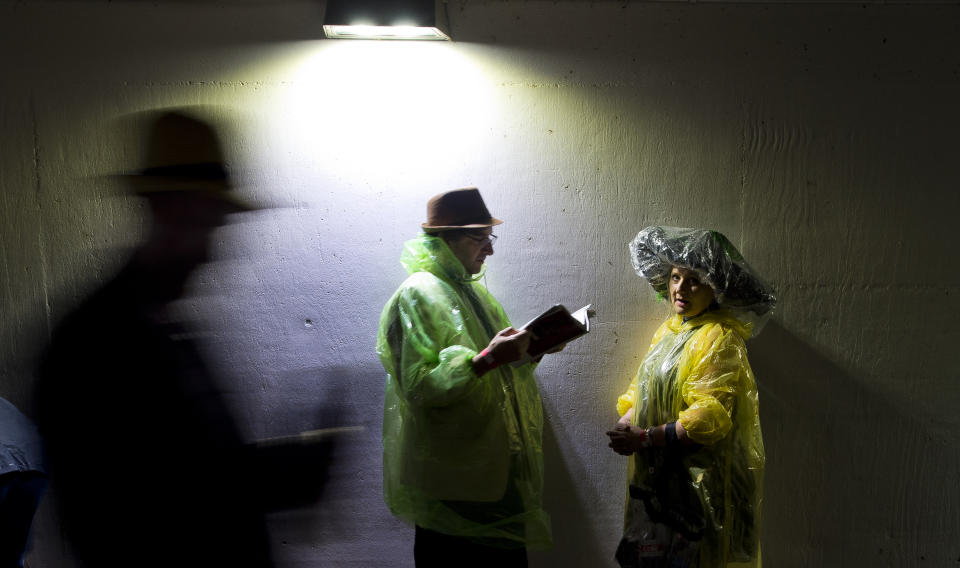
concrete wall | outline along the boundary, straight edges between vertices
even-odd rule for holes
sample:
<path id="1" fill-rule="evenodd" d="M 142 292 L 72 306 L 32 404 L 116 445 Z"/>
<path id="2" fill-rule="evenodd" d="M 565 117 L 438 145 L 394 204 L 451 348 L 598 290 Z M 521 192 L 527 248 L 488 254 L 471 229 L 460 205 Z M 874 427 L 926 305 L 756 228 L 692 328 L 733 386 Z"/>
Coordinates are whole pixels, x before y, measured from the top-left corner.
<path id="1" fill-rule="evenodd" d="M 646 224 L 711 227 L 726 233 L 780 294 L 776 316 L 749 348 L 758 380 L 768 461 L 763 546 L 766 566 L 952 566 L 960 562 L 960 386 L 955 347 L 960 341 L 960 283 L 955 246 L 960 112 L 960 10 L 955 3 L 656 3 L 585 1 L 451 1 L 450 20 L 456 43 L 406 44 L 321 41 L 319 2 L 0 2 L 0 366 L 0 395 L 29 408 L 32 358 L 55 324 L 91 287 L 107 278 L 142 231 L 142 207 L 109 189 L 97 176 L 137 165 L 138 139 L 116 133 L 116 116 L 141 109 L 186 104 L 222 105 L 237 134 L 228 145 L 249 197 L 284 206 L 254 214 L 217 232 L 217 259 L 199 273 L 186 307 L 208 336 L 205 347 L 228 381 L 228 393 L 251 438 L 295 433 L 329 420 L 367 426 L 341 447 L 324 503 L 271 518 L 278 561 L 281 566 L 412 566 L 412 530 L 390 516 L 380 499 L 379 432 L 383 374 L 372 348 L 380 308 L 404 275 L 397 261 L 401 242 L 416 233 L 428 196 L 446 189 L 476 184 L 504 225 L 485 281 L 517 323 L 558 301 L 574 308 L 591 301 L 599 312 L 594 331 L 537 370 L 546 412 L 547 508 L 554 516 L 555 550 L 531 554 L 533 566 L 610 566 L 621 517 L 625 461 L 608 450 L 603 433 L 615 420 L 613 400 L 625 389 L 655 327 L 668 311 L 629 267 L 625 244 Z M 70 566 L 49 502 L 40 513 L 31 567 Z"/>

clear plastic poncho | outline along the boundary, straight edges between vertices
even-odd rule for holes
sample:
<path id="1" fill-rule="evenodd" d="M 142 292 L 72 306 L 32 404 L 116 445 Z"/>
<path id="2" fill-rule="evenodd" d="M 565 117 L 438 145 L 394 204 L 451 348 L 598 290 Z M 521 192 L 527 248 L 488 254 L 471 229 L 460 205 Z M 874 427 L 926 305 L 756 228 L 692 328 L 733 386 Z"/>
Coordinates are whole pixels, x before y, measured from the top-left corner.
<path id="1" fill-rule="evenodd" d="M 751 323 L 754 335 L 758 334 L 776 303 L 774 292 L 746 262 L 734 245 L 720 232 L 702 229 L 652 226 L 643 229 L 629 245 L 632 265 L 637 274 L 647 279 L 660 298 L 666 298 L 670 271 L 675 266 L 696 270 L 714 291 L 718 305 L 733 310 L 739 319 Z"/>
<path id="2" fill-rule="evenodd" d="M 669 557 L 676 565 L 709 568 L 732 566 L 760 567 L 760 511 L 765 457 L 759 419 L 757 387 L 745 346 L 753 327 L 744 314 L 767 315 L 775 302 L 772 291 L 763 285 L 724 236 L 711 231 L 654 227 L 643 230 L 629 247 L 636 272 L 648 278 L 659 295 L 666 295 L 669 271 L 673 265 L 697 270 L 715 290 L 719 306 L 686 320 L 677 314 L 667 319 L 657 330 L 634 380 L 616 402 L 620 416 L 633 409 L 632 423 L 643 428 L 678 421 L 695 446 L 676 445 L 643 449 L 630 457 L 624 538 L 617 553 L 623 566 L 645 566 L 642 557 Z M 691 542 L 694 553 L 683 550 Z"/>
<path id="3" fill-rule="evenodd" d="M 376 350 L 387 373 L 383 431 L 383 478 L 385 502 L 393 513 L 421 527 L 502 547 L 542 547 L 551 545 L 549 517 L 541 507 L 543 478 L 541 402 L 530 364 L 515 368 L 506 364 L 478 378 L 470 362 L 498 331 L 511 325 L 500 304 L 477 281 L 482 275 L 470 276 L 441 238 L 422 235 L 406 243 L 400 261 L 410 274 L 382 310 Z"/>

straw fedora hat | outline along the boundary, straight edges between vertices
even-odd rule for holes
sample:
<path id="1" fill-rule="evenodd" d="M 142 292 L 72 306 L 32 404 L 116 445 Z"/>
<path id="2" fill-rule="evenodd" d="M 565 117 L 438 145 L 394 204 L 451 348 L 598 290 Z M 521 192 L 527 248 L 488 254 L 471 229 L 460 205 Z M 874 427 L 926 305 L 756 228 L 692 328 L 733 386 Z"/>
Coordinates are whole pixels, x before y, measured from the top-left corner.
<path id="1" fill-rule="evenodd" d="M 237 211 L 249 211 L 257 208 L 235 195 L 217 131 L 209 123 L 183 110 L 177 109 L 148 113 L 149 126 L 142 169 L 119 175 L 134 193 L 145 197 L 171 192 L 179 192 L 191 196 L 216 198 Z"/>
<path id="2" fill-rule="evenodd" d="M 442 230 L 484 228 L 495 226 L 504 222 L 491 216 L 477 188 L 469 187 L 449 191 L 436 195 L 429 200 L 427 206 L 427 222 L 420 224 L 424 230 Z"/>

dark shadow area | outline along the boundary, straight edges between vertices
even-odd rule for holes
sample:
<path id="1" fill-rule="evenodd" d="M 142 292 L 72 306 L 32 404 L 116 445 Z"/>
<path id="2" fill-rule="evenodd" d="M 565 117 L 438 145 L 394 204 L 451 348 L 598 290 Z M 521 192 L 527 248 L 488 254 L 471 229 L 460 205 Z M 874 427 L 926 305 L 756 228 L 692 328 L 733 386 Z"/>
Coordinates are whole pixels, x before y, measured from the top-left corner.
<path id="1" fill-rule="evenodd" d="M 956 438 L 933 427 L 932 418 L 910 413 L 918 405 L 886 399 L 881 391 L 871 389 L 869 376 L 855 377 L 773 321 L 758 338 L 748 343 L 749 355 L 759 385 L 761 418 L 767 455 L 763 516 L 764 563 L 773 566 L 819 566 L 823 567 L 953 565 L 960 554 L 960 548 L 950 557 L 934 557 L 930 552 L 955 547 L 960 540 L 960 529 L 954 513 L 960 508 L 960 497 L 956 489 L 960 480 L 960 455 Z M 915 392 L 916 397 L 934 396 L 938 393 Z"/>
<path id="2" fill-rule="evenodd" d="M 613 549 L 605 550 L 598 540 L 594 519 L 598 508 L 582 501 L 580 488 L 590 479 L 588 468 L 581 461 L 576 461 L 577 470 L 573 471 L 563 457 L 576 452 L 577 445 L 567 438 L 561 428 L 550 419 L 557 414 L 548 397 L 542 397 L 544 408 L 544 425 L 543 442 L 545 474 L 544 507 L 551 516 L 554 546 L 548 554 L 556 559 L 562 559 L 562 564 L 569 566 L 589 566 L 606 565 L 608 560 L 613 558 Z M 571 519 L 579 519 L 579 523 L 561 522 Z"/>
<path id="3" fill-rule="evenodd" d="M 293 435 L 257 441 L 250 446 L 255 461 L 257 484 L 264 488 L 263 508 L 266 513 L 314 505 L 321 500 L 329 478 L 328 470 L 335 452 L 338 439 L 349 432 L 338 425 L 339 406 L 329 405 L 322 408 L 317 414 L 317 428 Z"/>

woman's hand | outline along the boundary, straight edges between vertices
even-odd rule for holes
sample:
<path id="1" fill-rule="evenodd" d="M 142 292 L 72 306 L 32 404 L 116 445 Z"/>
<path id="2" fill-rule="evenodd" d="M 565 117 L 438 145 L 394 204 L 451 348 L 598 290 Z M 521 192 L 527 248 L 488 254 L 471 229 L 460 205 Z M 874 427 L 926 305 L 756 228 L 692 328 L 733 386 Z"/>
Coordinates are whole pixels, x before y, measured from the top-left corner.
<path id="1" fill-rule="evenodd" d="M 606 433 L 610 439 L 609 445 L 617 454 L 628 456 L 640 450 L 652 446 L 652 440 L 647 430 L 624 422 L 622 420 L 616 424 L 614 429 Z"/>

